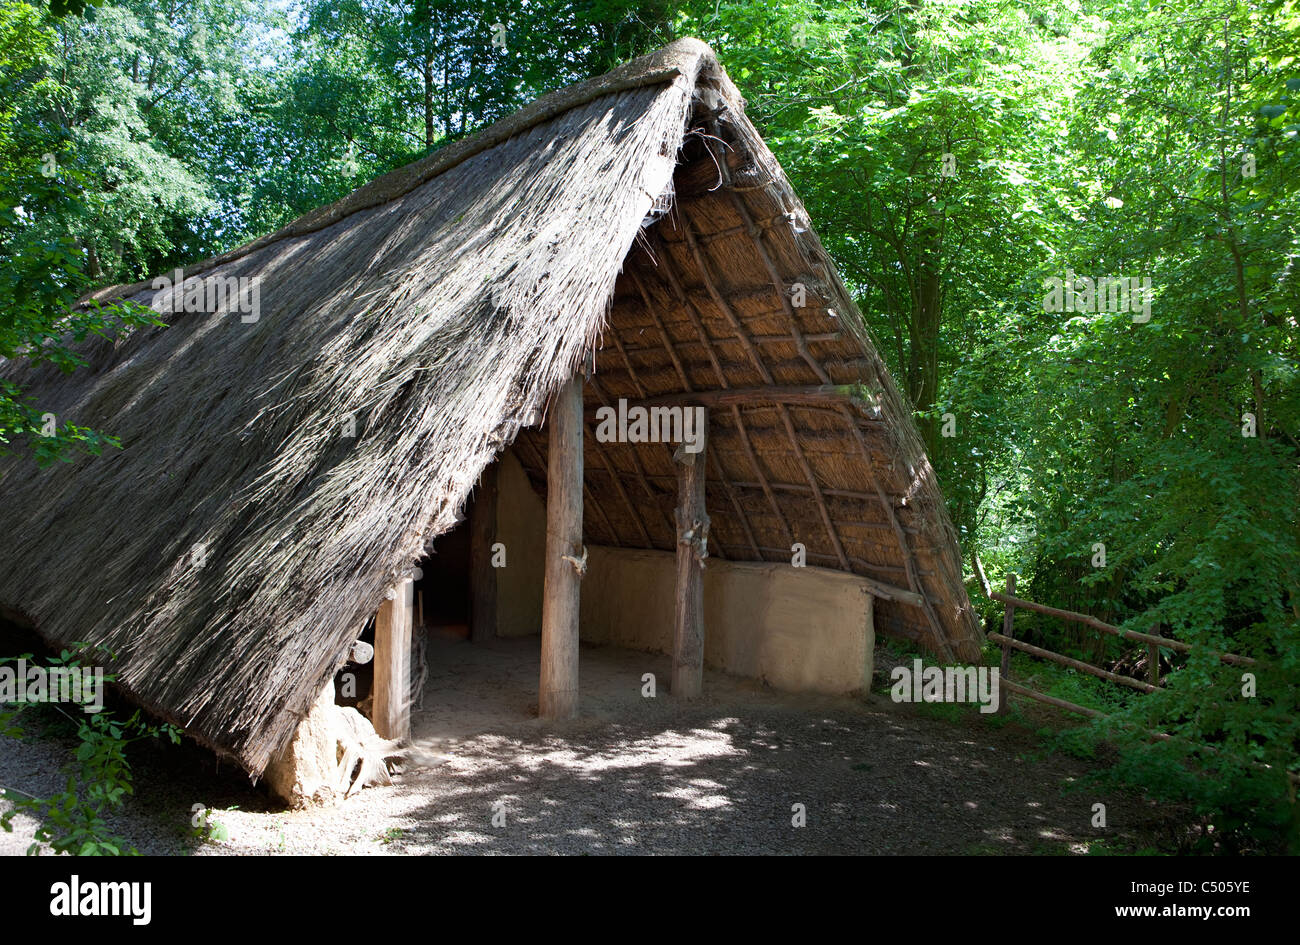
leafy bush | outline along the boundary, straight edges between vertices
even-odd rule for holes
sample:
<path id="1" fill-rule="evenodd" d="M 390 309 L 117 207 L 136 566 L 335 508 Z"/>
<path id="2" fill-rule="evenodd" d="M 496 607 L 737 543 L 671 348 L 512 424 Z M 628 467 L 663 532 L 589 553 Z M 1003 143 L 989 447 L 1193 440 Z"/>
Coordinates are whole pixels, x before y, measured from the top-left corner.
<path id="1" fill-rule="evenodd" d="M 8 788 L 2 795 L 15 806 L 0 815 L 0 828 L 12 833 L 12 819 L 19 813 L 29 814 L 40 822 L 27 854 L 37 856 L 45 845 L 53 852 L 80 855 L 134 855 L 138 852 L 110 830 L 106 816 L 122 808 L 126 797 L 133 793 L 131 771 L 126 752 L 130 743 L 167 736 L 174 744 L 180 742 L 181 730 L 169 724 L 152 724 L 143 719 L 138 710 L 124 720 L 117 720 L 110 709 L 73 716 L 58 704 L 48 705 L 60 718 L 74 729 L 78 744 L 65 770 L 66 784 L 64 790 L 47 798 L 36 798 Z M 16 738 L 25 735 L 19 723 L 23 713 L 32 711 L 33 703 L 20 703 L 0 710 L 0 734 Z M 51 666 L 81 669 L 84 665 L 78 655 L 66 649 L 48 661 Z M 19 660 L 33 661 L 30 655 L 0 659 L 0 663 Z M 114 679 L 110 674 L 104 674 L 105 683 Z"/>

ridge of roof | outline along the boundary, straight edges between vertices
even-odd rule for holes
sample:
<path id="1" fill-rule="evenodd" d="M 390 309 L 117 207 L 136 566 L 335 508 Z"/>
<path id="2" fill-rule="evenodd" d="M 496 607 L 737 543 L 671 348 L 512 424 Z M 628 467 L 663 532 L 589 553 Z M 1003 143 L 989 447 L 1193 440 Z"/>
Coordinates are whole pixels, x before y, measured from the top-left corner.
<path id="1" fill-rule="evenodd" d="M 106 647 L 119 686 L 134 700 L 256 775 L 288 740 L 395 579 L 428 553 L 430 541 L 456 525 L 483 468 L 541 420 L 535 413 L 605 331 L 619 331 L 617 282 L 628 268 L 634 332 L 641 312 L 679 303 L 673 256 L 717 292 L 707 273 L 727 272 L 728 288 L 762 290 L 747 309 L 719 294 L 717 310 L 686 320 L 683 338 L 711 320 L 744 343 L 774 317 L 788 324 L 794 360 L 753 352 L 754 367 L 783 381 L 870 383 L 879 400 L 872 432 L 851 416 L 832 421 L 850 439 L 823 479 L 862 493 L 834 517 L 772 500 L 774 537 L 804 515 L 844 560 L 835 522 L 874 523 L 881 507 L 896 538 L 862 538 L 858 566 L 903 571 L 925 604 L 926 620 L 883 597 L 877 625 L 940 650 L 945 639 L 977 658 L 981 637 L 962 580 L 958 544 L 904 395 L 897 390 L 849 294 L 788 181 L 709 47 L 686 39 L 594 80 L 554 93 L 473 137 L 449 146 L 206 266 L 247 257 L 226 272 L 266 272 L 265 317 L 226 333 L 218 328 L 243 322 L 195 315 L 119 342 L 96 338 L 88 369 L 69 381 L 49 365 L 38 366 L 31 389 L 62 413 L 97 426 L 110 422 L 130 448 L 36 476 L 0 461 L 8 502 L 0 504 L 0 589 L 51 644 L 87 640 Z M 631 259 L 650 209 L 681 167 L 731 173 L 709 148 L 681 149 L 700 121 L 714 133 L 699 142 L 735 150 L 743 185 L 674 195 L 682 231 L 673 248 L 661 226 Z M 806 314 L 836 345 L 811 354 L 785 290 L 797 279 L 810 279 L 822 301 Z M 819 475 L 803 456 L 800 437 L 834 435 L 831 427 L 807 421 L 776 435 L 790 445 L 757 447 L 805 468 L 815 496 Z M 653 394 L 695 387 L 662 326 L 665 368 Z M 707 342 L 689 371 L 715 371 L 722 387 L 744 386 L 749 368 L 718 364 Z M 94 580 L 68 583 L 62 576 L 77 559 L 95 565 Z M 699 200 L 710 223 L 695 237 L 686 204 Z M 337 422 L 355 416 L 364 434 L 350 443 Z M 196 546 L 216 552 L 202 568 L 193 561 Z M 635 379 L 614 393 L 641 396 Z M 749 537 L 760 560 L 769 541 Z M 632 529 L 643 513 L 629 501 Z"/>
<path id="2" fill-rule="evenodd" d="M 741 95 L 720 68 L 713 48 L 699 40 L 687 36 L 605 73 L 547 94 L 472 135 L 452 143 L 406 165 L 383 174 L 333 202 L 314 209 L 269 234 L 264 235 L 231 250 L 183 268 L 188 277 L 234 261 L 281 240 L 313 233 L 356 213 L 384 205 L 471 158 L 519 134 L 603 96 L 670 82 L 683 75 L 693 83 L 701 72 L 710 67 L 726 84 L 728 94 L 740 102 Z M 150 287 L 153 280 L 147 279 L 130 284 L 115 284 L 89 291 L 79 301 L 79 305 L 133 295 Z"/>

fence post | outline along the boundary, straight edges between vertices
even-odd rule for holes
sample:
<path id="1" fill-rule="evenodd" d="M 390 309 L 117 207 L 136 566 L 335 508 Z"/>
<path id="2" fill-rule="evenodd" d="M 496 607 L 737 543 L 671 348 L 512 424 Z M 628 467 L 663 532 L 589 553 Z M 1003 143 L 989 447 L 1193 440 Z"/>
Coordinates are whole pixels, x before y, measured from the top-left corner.
<path id="1" fill-rule="evenodd" d="M 1014 638 L 1014 605 L 1007 601 L 1005 607 L 1003 629 L 1003 635 L 1009 638 Z M 1006 643 L 1002 643 L 1000 674 L 1000 679 L 1010 679 L 1010 669 L 1011 647 Z M 1009 709 L 1010 695 L 1009 690 L 1001 690 L 998 714 L 1004 714 Z M 1008 573 L 1006 580 L 1006 596 L 1011 597 L 1015 595 L 1016 578 L 1014 573 Z"/>

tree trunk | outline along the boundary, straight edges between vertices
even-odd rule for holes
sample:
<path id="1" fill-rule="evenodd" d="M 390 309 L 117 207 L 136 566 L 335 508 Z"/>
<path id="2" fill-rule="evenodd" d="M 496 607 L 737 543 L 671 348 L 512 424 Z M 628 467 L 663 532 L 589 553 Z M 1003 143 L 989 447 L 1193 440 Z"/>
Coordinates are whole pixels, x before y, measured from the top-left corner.
<path id="1" fill-rule="evenodd" d="M 425 132 L 425 151 L 432 149 L 435 141 L 434 132 L 435 125 L 434 117 L 433 63 L 431 54 L 426 53 L 423 60 L 423 101 Z"/>
<path id="2" fill-rule="evenodd" d="M 911 363 L 909 393 L 915 409 L 923 415 L 918 424 L 928 455 L 937 456 L 939 423 L 932 413 L 937 402 L 939 377 L 938 357 L 939 341 L 942 323 L 940 273 L 941 249 L 939 231 L 931 225 L 918 232 L 919 254 L 916 269 L 916 282 L 910 359 Z"/>

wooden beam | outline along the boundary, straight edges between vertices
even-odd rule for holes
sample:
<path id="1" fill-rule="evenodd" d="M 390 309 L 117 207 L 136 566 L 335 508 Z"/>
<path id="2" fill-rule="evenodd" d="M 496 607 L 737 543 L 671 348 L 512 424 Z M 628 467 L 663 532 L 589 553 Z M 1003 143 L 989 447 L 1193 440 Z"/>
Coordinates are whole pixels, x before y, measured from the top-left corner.
<path id="1" fill-rule="evenodd" d="M 653 549 L 654 543 L 636 506 L 631 500 L 623 484 L 622 477 L 614 467 L 612 461 L 603 446 L 593 435 L 592 441 L 595 445 L 597 455 L 600 459 L 617 492 L 627 509 L 632 521 L 640 533 L 645 547 Z"/>
<path id="2" fill-rule="evenodd" d="M 668 249 L 660 235 L 657 240 L 663 262 L 662 269 L 677 300 L 695 328 L 715 373 L 716 381 L 721 388 L 729 388 L 729 380 L 719 361 L 715 350 L 698 312 L 698 307 L 688 299 L 684 288 L 674 271 Z M 735 425 L 744 445 L 748 460 L 760 482 L 766 482 L 766 475 L 753 449 L 738 405 L 731 405 L 731 411 Z M 765 492 L 774 514 L 785 530 L 788 541 L 793 545 L 793 531 L 770 489 L 764 488 Z M 769 374 L 759 374 L 765 381 L 772 382 Z M 685 384 L 687 391 L 692 389 L 689 384 Z M 652 313 L 657 320 L 659 315 Z M 674 360 L 678 356 L 673 352 Z"/>
<path id="3" fill-rule="evenodd" d="M 991 587 L 977 552 L 972 551 L 972 560 L 974 569 L 986 599 L 990 597 L 992 593 Z"/>
<path id="4" fill-rule="evenodd" d="M 791 386 L 770 385 L 751 387 L 674 393 L 650 398 L 628 406 L 643 406 L 647 407 L 681 405 L 698 405 L 711 408 L 723 406 L 761 404 L 826 405 L 830 402 L 860 399 L 862 388 L 858 385 L 821 384 L 817 385 Z"/>
<path id="5" fill-rule="evenodd" d="M 851 490 L 824 488 L 820 489 L 824 496 L 851 499 L 865 502 L 878 503 L 880 498 L 875 494 Z M 776 491 L 812 495 L 813 491 L 812 487 L 805 483 L 794 483 L 768 482 L 767 487 Z M 745 481 L 736 481 L 732 483 L 737 489 L 762 490 L 764 484 Z M 919 531 L 913 527 L 909 527 L 907 531 L 914 534 Z M 890 500 L 895 500 L 900 497 L 886 497 Z"/>
<path id="6" fill-rule="evenodd" d="M 1094 718 L 1105 718 L 1105 713 L 1045 694 L 1006 679 L 999 679 L 999 688 L 1072 712 Z M 1002 700 L 1005 701 L 1006 697 L 1002 695 Z"/>
<path id="7" fill-rule="evenodd" d="M 554 398 L 550 408 L 547 481 L 547 529 L 539 691 L 539 715 L 542 719 L 555 720 L 575 718 L 578 710 L 578 678 L 580 582 L 587 563 L 582 537 L 583 490 L 583 395 L 580 375 L 566 382 Z"/>
<path id="8" fill-rule="evenodd" d="M 604 526 L 603 533 L 608 536 L 609 543 L 616 547 L 622 547 L 623 543 L 620 539 L 617 530 L 592 491 L 589 485 L 584 485 L 585 501 L 589 507 L 594 509 Z"/>
<path id="9" fill-rule="evenodd" d="M 813 495 L 813 488 L 805 483 L 771 483 L 736 480 L 730 483 L 734 488 L 744 491 L 765 491 L 772 490 L 807 495 Z M 823 496 L 857 500 L 877 504 L 879 500 L 877 495 L 851 490 L 821 488 Z M 880 523 L 868 523 L 857 520 L 839 520 L 842 525 L 864 525 L 875 528 Z M 651 481 L 660 482 L 673 478 L 666 475 L 647 474 L 646 478 Z M 900 526 L 906 534 L 920 534 L 920 530 L 912 526 Z M 900 496 L 887 496 L 899 506 L 904 507 Z M 894 529 L 892 524 L 884 523 L 883 527 Z"/>
<path id="10" fill-rule="evenodd" d="M 1019 650 L 1049 661 L 1072 668 L 1126 687 L 1146 693 L 1158 691 L 1158 687 L 1136 679 L 1111 672 L 1102 668 L 1035 646 L 1000 633 L 993 632 L 986 635 L 989 641 Z"/>
<path id="11" fill-rule="evenodd" d="M 791 336 L 784 334 L 778 335 L 752 335 L 750 340 L 759 345 L 776 344 L 792 344 Z M 806 333 L 803 338 L 808 342 L 838 342 L 844 337 L 840 332 Z M 628 345 L 624 343 L 620 348 L 625 355 L 662 351 L 661 346 L 652 346 Z M 677 342 L 679 347 L 702 345 L 699 341 L 686 340 Z M 778 316 L 784 313 L 779 309 L 769 309 L 762 314 L 769 316 Z M 714 339 L 715 343 L 739 343 L 737 339 Z"/>
<path id="12" fill-rule="evenodd" d="M 899 565 L 876 564 L 855 556 L 850 556 L 849 561 L 853 568 L 853 574 L 863 578 L 862 570 L 894 574 L 906 574 L 905 569 Z M 759 551 L 765 555 L 770 555 L 771 559 L 758 559 L 763 561 L 778 560 L 790 561 L 792 552 L 788 549 L 760 546 Z M 895 589 L 912 596 L 908 597 L 900 596 L 891 591 L 892 597 L 883 593 L 878 595 L 885 599 L 911 603 L 921 606 L 922 596 L 900 587 Z M 838 558 L 833 554 L 808 550 L 805 554 L 807 559 L 838 563 Z M 724 544 L 714 535 L 711 543 L 716 546 Z M 932 572 L 923 570 L 919 573 L 923 576 L 930 576 Z M 734 560 L 743 560 L 740 555 L 732 554 Z M 740 546 L 728 543 L 733 548 L 739 549 Z M 884 585 L 890 587 L 895 585 Z"/>
<path id="13" fill-rule="evenodd" d="M 498 463 L 494 460 L 483 471 L 470 513 L 470 560 L 471 642 L 480 643 L 494 639 L 497 634 L 497 575 L 492 563 L 492 549 L 497 529 Z"/>
<path id="14" fill-rule="evenodd" d="M 1091 616 L 1048 606 L 1014 596 L 1014 594 L 994 591 L 990 598 L 1018 608 L 1025 609 L 1092 627 L 1102 632 L 1143 643 L 1165 647 L 1181 653 L 1192 653 L 1193 645 L 1180 641 L 1136 631 L 1127 631 Z M 1210 651 L 1217 659 L 1226 664 L 1249 667 L 1257 664 L 1256 659 L 1235 654 Z"/>
<path id="15" fill-rule="evenodd" d="M 874 596 L 884 600 L 901 602 L 916 607 L 923 607 L 923 597 L 918 593 L 868 577 L 856 572 L 854 576 L 864 583 Z"/>
<path id="16" fill-rule="evenodd" d="M 659 495 L 649 483 L 646 473 L 637 450 L 633 449 L 627 454 L 633 468 L 633 474 L 641 486 L 645 496 L 653 501 L 658 499 Z M 590 381 L 593 390 L 604 405 L 610 405 L 609 399 L 605 394 L 597 378 L 593 376 Z M 670 534 L 673 528 L 673 523 L 670 514 L 666 519 L 666 526 Z"/>
<path id="17" fill-rule="evenodd" d="M 676 349 L 676 345 L 653 307 L 646 288 L 633 267 L 628 270 L 638 288 L 646 308 L 662 335 L 664 346 L 673 362 L 683 389 L 688 392 L 694 389 Z M 729 500 L 752 548 L 757 553 L 758 546 L 751 525 L 740 506 L 731 487 L 720 457 L 714 454 L 712 459 Z M 633 376 L 639 395 L 643 400 L 647 395 L 646 390 L 634 373 L 625 349 L 620 346 L 629 374 Z M 746 437 L 738 410 L 733 410 L 741 438 Z M 713 351 L 706 333 L 701 333 L 701 341 L 707 353 Z M 718 373 L 718 381 L 725 387 L 727 382 L 724 374 Z M 701 324 L 696 320 L 697 332 L 703 332 Z M 681 291 L 681 287 L 674 283 L 674 287 Z"/>
<path id="18" fill-rule="evenodd" d="M 688 213 L 682 212 L 682 232 L 696 262 L 707 290 L 729 323 L 735 335 L 742 343 L 757 373 L 769 390 L 777 387 L 773 376 L 758 350 L 750 339 L 743 322 L 726 301 L 694 236 Z M 848 558 L 827 507 L 815 474 L 804 453 L 786 405 L 782 402 L 778 412 L 785 428 L 794 454 L 813 492 L 825 528 L 842 569 L 851 570 Z M 729 191 L 741 210 L 743 218 L 752 228 L 753 223 L 735 191 Z M 829 378 L 812 362 L 823 385 L 829 386 Z M 791 314 L 792 325 L 797 324 Z"/>
<path id="19" fill-rule="evenodd" d="M 657 310 L 652 302 L 648 291 L 643 281 L 637 273 L 635 266 L 628 267 L 628 272 L 641 295 L 646 311 L 655 324 L 663 340 L 663 347 L 668 353 L 683 386 L 688 390 L 692 388 L 688 375 L 669 334 Z"/>
<path id="20" fill-rule="evenodd" d="M 1161 636 L 1133 631 L 1124 631 L 1120 627 L 1106 623 L 1092 616 L 1052 607 L 1016 597 L 1014 575 L 1008 575 L 1007 591 L 1003 593 L 992 590 L 978 556 L 974 554 L 973 563 L 983 591 L 987 599 L 1006 603 L 1009 611 L 1016 607 L 1056 617 L 1066 621 L 1080 623 L 1108 634 L 1145 643 L 1149 646 L 1166 647 L 1182 653 L 1190 653 L 1193 648 L 1190 644 Z M 1217 658 L 1227 664 L 1243 666 L 1257 665 L 1256 659 L 1235 654 L 1213 651 Z M 1152 682 L 1158 682 L 1158 677 Z"/>
<path id="21" fill-rule="evenodd" d="M 410 659 L 412 637 L 413 579 L 408 575 L 390 589 L 376 616 L 375 627 L 373 722 L 377 734 L 386 739 L 406 740 L 410 733 L 411 680 Z"/>
<path id="22" fill-rule="evenodd" d="M 671 691 L 676 698 L 689 699 L 698 697 L 702 690 L 704 631 L 703 569 L 705 562 L 710 521 L 705 504 L 707 416 L 700 430 L 700 452 L 688 453 L 681 447 L 674 456 L 677 467 L 678 486 L 675 619 Z"/>
<path id="23" fill-rule="evenodd" d="M 788 548 L 794 544 L 794 532 L 780 504 L 777 500 L 766 473 L 759 460 L 740 412 L 739 405 L 731 408 L 733 420 L 747 460 L 758 479 L 756 486 L 763 494 L 776 519 L 784 531 Z M 781 556 L 785 556 L 784 551 Z"/>
<path id="24" fill-rule="evenodd" d="M 721 485 L 736 518 L 745 534 L 746 539 L 756 556 L 761 558 L 756 537 L 734 491 L 731 487 L 730 481 L 719 458 L 710 451 L 709 457 L 716 471 L 716 476 Z M 726 557 L 725 551 L 719 546 L 719 556 Z"/>

